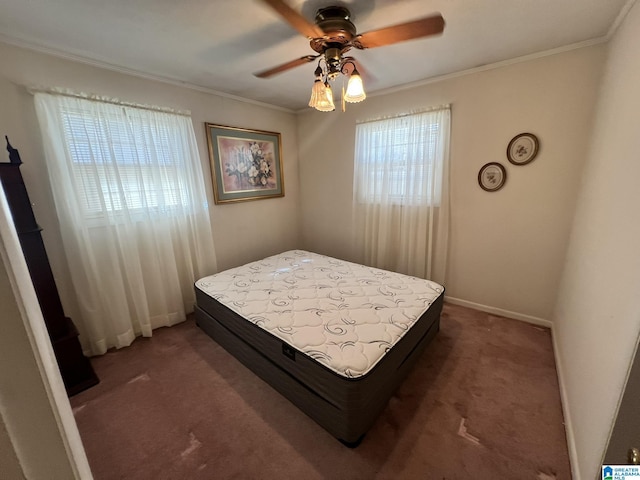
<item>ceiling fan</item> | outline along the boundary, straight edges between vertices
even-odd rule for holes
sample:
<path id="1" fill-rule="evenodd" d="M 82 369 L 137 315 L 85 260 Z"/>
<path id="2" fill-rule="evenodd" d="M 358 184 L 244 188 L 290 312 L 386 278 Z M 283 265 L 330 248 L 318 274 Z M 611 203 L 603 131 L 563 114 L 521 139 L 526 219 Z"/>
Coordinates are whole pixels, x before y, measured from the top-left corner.
<path id="1" fill-rule="evenodd" d="M 350 78 L 344 100 L 354 102 L 363 100 L 365 96 L 355 59 L 345 55 L 351 48 L 364 49 L 379 47 L 414 39 L 426 37 L 442 33 L 445 23 L 441 15 L 437 14 L 416 20 L 359 34 L 351 18 L 351 12 L 344 6 L 329 6 L 318 10 L 315 17 L 315 23 L 310 22 L 283 0 L 262 0 L 294 28 L 309 39 L 311 47 L 314 53 L 253 74 L 258 78 L 267 78 L 293 68 L 319 59 L 315 82 L 310 105 L 322 111 L 330 111 L 334 109 L 333 100 L 328 80 L 333 80 L 340 74 L 349 74 Z M 318 97 L 314 102 L 314 92 Z"/>

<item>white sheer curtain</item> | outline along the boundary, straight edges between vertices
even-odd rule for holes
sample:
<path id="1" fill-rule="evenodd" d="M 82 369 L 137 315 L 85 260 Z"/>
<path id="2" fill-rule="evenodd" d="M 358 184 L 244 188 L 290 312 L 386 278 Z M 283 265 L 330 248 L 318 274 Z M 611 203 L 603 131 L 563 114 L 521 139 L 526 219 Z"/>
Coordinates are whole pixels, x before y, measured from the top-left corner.
<path id="1" fill-rule="evenodd" d="M 44 144 L 47 166 L 67 258 L 82 317 L 74 319 L 80 331 L 83 345 L 88 354 L 103 354 L 108 348 L 128 346 L 137 335 L 151 336 L 153 328 L 172 325 L 184 320 L 193 307 L 195 298 L 193 283 L 197 278 L 215 272 L 216 264 L 203 175 L 191 119 L 187 116 L 60 95 L 35 93 L 35 104 Z"/>
<path id="2" fill-rule="evenodd" d="M 356 140 L 354 180 L 354 204 L 356 244 L 359 248 L 363 263 L 377 267 L 444 283 L 446 270 L 449 212 L 448 162 L 449 152 L 450 110 L 448 106 L 436 110 L 359 123 L 356 128 Z"/>

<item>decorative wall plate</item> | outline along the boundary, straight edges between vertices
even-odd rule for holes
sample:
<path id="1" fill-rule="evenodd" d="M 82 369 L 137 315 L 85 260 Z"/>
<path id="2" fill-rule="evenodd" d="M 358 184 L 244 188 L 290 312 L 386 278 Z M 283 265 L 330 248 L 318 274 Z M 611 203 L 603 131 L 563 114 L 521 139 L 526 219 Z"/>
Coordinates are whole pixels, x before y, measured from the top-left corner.
<path id="1" fill-rule="evenodd" d="M 524 165 L 531 162 L 537 155 L 539 148 L 539 143 L 538 139 L 534 134 L 528 133 L 522 133 L 515 136 L 509 143 L 507 149 L 507 157 L 510 163 L 517 165 Z"/>
<path id="2" fill-rule="evenodd" d="M 503 187 L 507 176 L 506 171 L 502 164 L 495 162 L 491 162 L 484 165 L 480 170 L 478 174 L 478 181 L 480 186 L 483 190 L 491 192 L 496 191 Z"/>

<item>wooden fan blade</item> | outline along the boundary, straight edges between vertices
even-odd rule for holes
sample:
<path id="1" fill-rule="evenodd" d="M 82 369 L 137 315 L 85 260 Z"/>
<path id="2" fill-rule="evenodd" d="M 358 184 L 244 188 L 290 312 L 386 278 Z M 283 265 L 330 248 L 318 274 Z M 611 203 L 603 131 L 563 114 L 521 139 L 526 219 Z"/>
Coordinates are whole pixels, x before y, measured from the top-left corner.
<path id="1" fill-rule="evenodd" d="M 397 25 L 363 33 L 357 36 L 353 43 L 356 48 L 371 48 L 389 45 L 413 39 L 439 34 L 444 30 L 445 23 L 443 17 L 439 14 L 398 25 Z"/>
<path id="2" fill-rule="evenodd" d="M 286 21 L 299 32 L 310 39 L 323 37 L 324 33 L 318 26 L 310 22 L 299 13 L 282 0 L 261 0 L 278 13 Z"/>
<path id="3" fill-rule="evenodd" d="M 269 69 L 253 74 L 259 78 L 267 78 L 290 69 L 310 62 L 316 59 L 320 55 L 308 55 Z"/>

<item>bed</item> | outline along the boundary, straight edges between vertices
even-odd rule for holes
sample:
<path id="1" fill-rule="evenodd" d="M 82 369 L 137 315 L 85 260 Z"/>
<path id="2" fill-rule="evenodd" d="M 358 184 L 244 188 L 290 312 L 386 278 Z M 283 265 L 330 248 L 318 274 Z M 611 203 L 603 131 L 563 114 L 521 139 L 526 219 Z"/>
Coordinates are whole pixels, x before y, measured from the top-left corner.
<path id="1" fill-rule="evenodd" d="M 196 323 L 213 339 L 330 433 L 351 448 L 357 446 L 427 345 L 438 332 L 445 287 L 434 282 L 361 265 L 301 250 L 292 250 L 200 279 L 195 283 L 196 299 Z"/>

